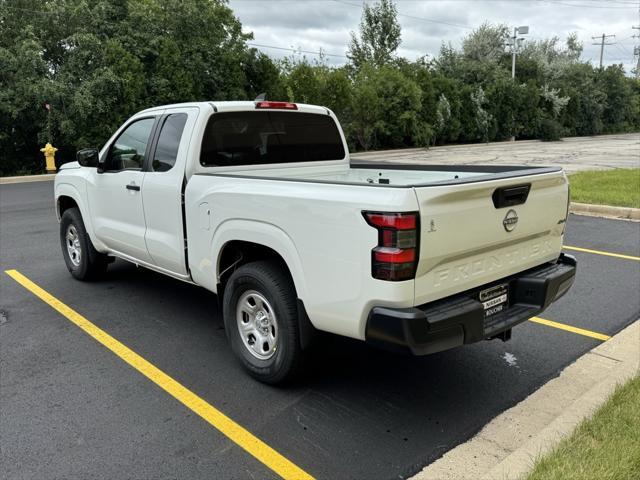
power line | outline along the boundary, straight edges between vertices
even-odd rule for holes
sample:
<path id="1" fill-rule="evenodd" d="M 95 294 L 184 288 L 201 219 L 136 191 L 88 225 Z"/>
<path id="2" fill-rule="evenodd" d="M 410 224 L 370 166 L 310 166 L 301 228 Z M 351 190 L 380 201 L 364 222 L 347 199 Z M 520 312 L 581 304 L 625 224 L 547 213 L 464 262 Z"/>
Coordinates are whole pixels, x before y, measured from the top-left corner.
<path id="1" fill-rule="evenodd" d="M 593 3 L 613 3 L 627 5 L 636 5 L 638 4 L 638 0 L 567 0 L 570 1 L 579 1 Z"/>
<path id="2" fill-rule="evenodd" d="M 566 3 L 561 1 L 555 0 L 542 0 L 548 3 L 571 7 L 582 8 L 603 9 L 612 10 L 610 9 L 621 10 L 627 10 L 636 8 L 638 4 L 628 4 L 628 6 L 614 6 L 608 5 L 604 6 L 598 5 L 590 5 L 570 3 Z"/>
<path id="3" fill-rule="evenodd" d="M 431 23 L 442 24 L 455 27 L 468 29 L 473 31 L 473 27 L 467 25 L 449 22 L 441 20 L 432 19 L 410 15 L 398 12 L 397 11 L 397 15 L 402 17 L 409 18 L 426 22 Z M 358 8 L 361 8 L 361 5 L 355 4 L 348 2 L 340 0 L 333 0 L 334 2 Z"/>
<path id="4" fill-rule="evenodd" d="M 338 54 L 327 53 L 321 50 L 319 51 L 312 51 L 299 49 L 282 47 L 262 44 L 251 43 L 247 43 L 248 46 L 250 46 L 280 50 L 291 51 L 295 53 L 304 53 L 313 54 L 321 56 L 326 56 L 344 58 L 348 58 L 347 56 Z"/>
<path id="5" fill-rule="evenodd" d="M 633 35 L 629 36 L 617 41 L 617 43 L 622 43 L 629 39 L 636 37 L 638 35 Z"/>
<path id="6" fill-rule="evenodd" d="M 632 55 L 632 54 L 618 42 L 615 43 L 611 45 L 613 45 L 622 53 L 625 55 L 633 56 Z"/>
<path id="7" fill-rule="evenodd" d="M 348 58 L 344 55 L 329 53 L 325 52 L 320 49 L 319 51 L 314 51 L 290 48 L 276 46 L 263 44 L 251 43 L 247 43 L 248 46 L 288 51 L 311 54 L 322 56 L 342 58 Z M 52 15 L 59 16 L 62 14 L 58 12 L 48 12 L 39 10 L 35 10 L 18 7 L 3 5 L 3 8 L 24 12 L 39 14 L 44 15 Z M 109 22 L 103 22 L 113 24 L 115 23 Z"/>

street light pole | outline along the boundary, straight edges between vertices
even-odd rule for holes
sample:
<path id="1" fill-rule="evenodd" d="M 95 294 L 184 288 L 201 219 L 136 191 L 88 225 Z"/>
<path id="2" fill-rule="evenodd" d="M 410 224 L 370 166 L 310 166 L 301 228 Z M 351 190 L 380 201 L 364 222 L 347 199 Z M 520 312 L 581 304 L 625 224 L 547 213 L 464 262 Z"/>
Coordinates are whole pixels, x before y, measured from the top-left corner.
<path id="1" fill-rule="evenodd" d="M 516 56 L 519 43 L 519 40 L 524 40 L 524 38 L 518 38 L 518 34 L 528 34 L 529 30 L 529 26 L 521 26 L 519 27 L 514 27 L 514 31 L 513 35 L 510 39 L 509 45 L 511 45 L 512 53 L 512 79 L 515 79 L 515 72 Z"/>
<path id="2" fill-rule="evenodd" d="M 509 43 L 511 47 L 512 53 L 512 80 L 515 81 L 515 74 L 516 56 L 518 47 L 520 41 L 524 40 L 524 38 L 518 38 L 518 34 L 528 34 L 529 30 L 529 26 L 522 26 L 518 27 L 514 27 L 513 37 L 509 38 Z M 512 118 L 512 129 L 513 133 L 510 139 L 511 141 L 515 141 L 515 118 Z"/>
<path id="3" fill-rule="evenodd" d="M 516 53 L 516 45 L 517 31 L 518 31 L 517 27 L 514 27 L 514 33 L 512 39 L 511 37 L 512 43 L 512 79 L 515 79 L 515 75 Z"/>

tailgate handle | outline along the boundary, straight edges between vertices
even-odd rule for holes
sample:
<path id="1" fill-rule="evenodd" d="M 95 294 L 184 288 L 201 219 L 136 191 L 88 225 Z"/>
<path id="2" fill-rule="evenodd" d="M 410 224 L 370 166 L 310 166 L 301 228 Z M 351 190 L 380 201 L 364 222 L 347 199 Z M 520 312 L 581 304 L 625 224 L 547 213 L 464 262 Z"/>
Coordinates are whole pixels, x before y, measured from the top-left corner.
<path id="1" fill-rule="evenodd" d="M 523 204 L 526 202 L 531 186 L 531 184 L 524 184 L 515 186 L 503 187 L 496 189 L 493 193 L 492 197 L 495 208 L 500 208 L 513 206 Z"/>

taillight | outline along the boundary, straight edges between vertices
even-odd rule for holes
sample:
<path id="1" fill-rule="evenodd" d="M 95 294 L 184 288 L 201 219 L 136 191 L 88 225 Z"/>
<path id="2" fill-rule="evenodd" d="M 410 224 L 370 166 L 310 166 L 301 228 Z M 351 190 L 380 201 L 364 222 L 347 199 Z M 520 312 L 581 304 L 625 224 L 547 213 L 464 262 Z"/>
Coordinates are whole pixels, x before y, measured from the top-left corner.
<path id="1" fill-rule="evenodd" d="M 277 109 L 294 110 L 298 110 L 297 104 L 288 102 L 276 101 L 258 101 L 255 105 L 255 109 Z"/>
<path id="2" fill-rule="evenodd" d="M 418 259 L 419 219 L 417 212 L 400 213 L 370 212 L 365 211 L 363 214 L 367 223 L 378 230 L 378 246 L 372 250 L 372 276 L 377 279 L 392 281 L 401 281 L 415 278 Z"/>

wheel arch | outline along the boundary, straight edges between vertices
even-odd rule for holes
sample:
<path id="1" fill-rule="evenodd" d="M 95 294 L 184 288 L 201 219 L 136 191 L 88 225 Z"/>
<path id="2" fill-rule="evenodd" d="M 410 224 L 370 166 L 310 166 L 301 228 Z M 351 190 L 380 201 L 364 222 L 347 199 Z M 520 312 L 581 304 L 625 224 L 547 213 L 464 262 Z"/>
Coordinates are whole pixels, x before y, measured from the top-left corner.
<path id="1" fill-rule="evenodd" d="M 68 195 L 60 195 L 56 201 L 56 212 L 58 220 L 60 220 L 65 211 L 69 209 L 74 207 L 79 209 L 79 206 L 76 200 L 72 197 Z"/>
<path id="2" fill-rule="evenodd" d="M 57 219 L 60 221 L 64 211 L 74 207 L 79 209 L 86 231 L 95 247 L 98 251 L 103 252 L 106 248 L 95 236 L 92 219 L 88 207 L 83 200 L 82 195 L 76 185 L 71 183 L 60 183 L 56 182 L 55 189 L 55 206 Z"/>
<path id="3" fill-rule="evenodd" d="M 225 285 L 225 273 L 228 280 L 228 272 L 224 271 L 237 260 L 238 255 L 232 253 L 240 251 L 244 259 L 255 260 L 272 258 L 281 263 L 292 278 L 298 298 L 305 300 L 307 294 L 305 281 L 300 257 L 293 241 L 282 229 L 269 223 L 236 219 L 225 221 L 219 225 L 212 237 L 211 248 L 214 271 L 217 285 Z M 245 263 L 242 259 L 238 265 Z"/>
<path id="4" fill-rule="evenodd" d="M 259 222 L 251 222 L 255 225 L 244 225 L 242 230 L 231 228 L 229 224 L 223 233 L 216 236 L 220 246 L 217 250 L 216 268 L 217 290 L 218 299 L 222 299 L 226 282 L 234 269 L 241 265 L 251 262 L 265 259 L 274 261 L 278 264 L 290 275 L 296 292 L 300 330 L 300 341 L 303 349 L 310 345 L 315 334 L 315 329 L 306 311 L 304 300 L 306 296 L 306 289 L 301 262 L 292 240 L 281 230 L 275 226 Z"/>
<path id="5" fill-rule="evenodd" d="M 306 311 L 304 304 L 299 295 L 290 269 L 285 260 L 276 250 L 261 244 L 242 240 L 233 240 L 226 243 L 221 250 L 218 261 L 218 276 L 219 282 L 217 288 L 219 300 L 223 298 L 226 283 L 232 271 L 242 265 L 261 260 L 270 260 L 276 263 L 286 273 L 291 277 L 296 289 L 296 297 L 298 316 L 298 323 L 300 330 L 300 345 L 302 349 L 306 349 L 311 344 L 316 334 L 315 328 L 312 324 Z"/>
<path id="6" fill-rule="evenodd" d="M 300 296 L 298 285 L 296 283 L 293 272 L 282 254 L 272 247 L 264 244 L 246 240 L 228 240 L 222 247 L 219 252 L 217 262 L 217 272 L 218 285 L 223 288 L 231 274 L 237 268 L 245 264 L 261 260 L 271 260 L 279 265 L 292 279 L 297 296 Z"/>

